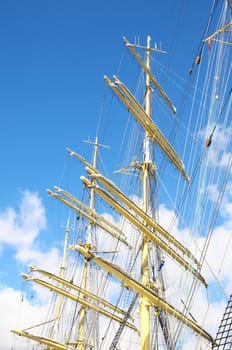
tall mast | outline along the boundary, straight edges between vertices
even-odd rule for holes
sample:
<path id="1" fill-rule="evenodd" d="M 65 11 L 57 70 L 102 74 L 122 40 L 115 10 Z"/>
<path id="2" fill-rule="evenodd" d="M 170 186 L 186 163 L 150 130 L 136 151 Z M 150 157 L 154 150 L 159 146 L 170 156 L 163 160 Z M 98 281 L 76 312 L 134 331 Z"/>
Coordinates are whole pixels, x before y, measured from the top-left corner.
<path id="1" fill-rule="evenodd" d="M 85 339 L 85 329 L 86 311 L 86 307 L 82 304 L 80 311 L 79 325 L 78 329 L 77 340 L 78 341 L 77 350 L 83 350 L 86 348 Z M 86 258 L 84 262 L 84 267 L 82 280 L 81 287 L 86 290 L 87 288 L 87 283 L 89 267 L 88 261 Z M 87 233 L 87 241 L 84 246 L 87 249 L 92 249 L 92 233 L 93 223 L 90 222 L 88 226 Z M 96 136 L 94 145 L 93 164 L 95 168 L 97 164 L 98 140 Z M 93 212 L 94 208 L 94 192 L 93 188 L 91 188 L 90 193 L 90 208 Z M 92 181 L 95 182 L 94 178 Z M 88 141 L 83 141 L 86 142 Z"/>
<path id="2" fill-rule="evenodd" d="M 150 200 L 150 181 L 152 177 L 155 182 L 155 166 L 153 158 L 153 146 L 154 142 L 160 148 L 175 167 L 182 175 L 186 181 L 190 181 L 185 171 L 183 163 L 171 145 L 152 120 L 151 93 L 151 84 L 155 88 L 169 107 L 174 115 L 176 110 L 169 98 L 152 74 L 150 70 L 150 51 L 165 53 L 165 51 L 159 50 L 155 47 L 150 46 L 151 39 L 148 35 L 146 47 L 136 44 L 132 44 L 124 37 L 124 41 L 126 45 L 135 57 L 144 71 L 146 76 L 145 103 L 145 108 L 140 104 L 126 86 L 114 75 L 112 82 L 106 75 L 104 78 L 106 83 L 116 94 L 143 128 L 145 132 L 143 146 L 143 160 L 140 167 L 141 173 L 142 199 L 142 211 L 147 216 L 143 218 L 143 222 L 134 222 L 136 220 L 114 203 L 114 207 L 117 207 L 120 212 L 132 221 L 135 226 L 140 229 L 142 236 L 141 269 L 141 282 L 144 288 L 153 288 L 149 274 L 149 250 L 150 242 L 154 243 L 161 248 L 162 247 L 166 252 L 168 248 L 158 242 L 154 242 L 156 235 L 148 233 L 149 227 L 149 220 L 146 218 L 150 217 L 152 210 Z M 153 306 L 145 295 L 140 295 L 140 350 L 150 350 L 150 324 L 150 307 Z M 145 62 L 135 49 L 135 47 L 144 49 L 146 53 L 146 57 Z M 110 198 L 101 193 L 105 200 L 112 202 Z M 124 201 L 124 196 L 119 194 L 120 199 Z M 167 341 L 167 332 L 164 331 L 164 336 Z M 109 189 L 108 182 L 103 184 Z M 159 317 L 159 321 L 162 320 L 161 328 L 164 321 Z"/>
<path id="3" fill-rule="evenodd" d="M 78 329 L 77 342 L 77 350 L 84 350 L 86 347 L 85 331 L 86 311 L 86 306 L 82 305 L 80 311 L 79 325 Z M 89 250 L 93 250 L 96 244 L 95 240 L 93 236 L 93 228 L 95 222 L 91 221 L 88 226 L 87 231 L 87 240 L 83 247 Z M 83 276 L 81 285 L 82 289 L 87 290 L 87 285 L 89 273 L 89 264 L 88 259 L 85 259 L 84 264 Z M 94 145 L 94 148 L 92 165 L 95 169 L 97 166 L 98 146 L 107 147 L 107 146 L 98 143 L 98 137 L 96 137 L 95 142 L 85 141 L 83 142 L 89 143 Z M 90 204 L 89 208 L 92 216 L 94 215 L 95 209 L 95 202 L 94 185 L 96 182 L 95 178 L 91 180 L 92 184 L 90 191 Z"/>
<path id="4" fill-rule="evenodd" d="M 150 144 L 151 140 L 146 130 L 145 132 L 144 145 L 143 153 L 144 151 L 144 160 L 142 166 L 142 185 L 143 207 L 144 212 L 148 214 L 149 208 L 149 198 L 148 194 L 149 184 L 149 174 L 151 165 Z M 150 304 L 146 297 L 141 297 L 140 302 L 141 325 L 140 348 L 142 350 L 146 350 L 150 349 Z M 149 251 L 149 241 L 147 236 L 143 235 L 142 250 L 141 271 L 142 283 L 144 286 L 148 286 L 150 278 L 149 277 L 149 265 L 148 261 Z M 150 119 L 151 117 L 151 94 L 150 77 L 146 72 L 146 79 L 145 110 Z M 146 66 L 149 71 L 150 69 L 150 41 L 151 39 L 149 35 L 147 38 L 146 61 Z"/>
<path id="5" fill-rule="evenodd" d="M 65 228 L 65 236 L 63 252 L 63 256 L 61 265 L 60 270 L 60 276 L 63 280 L 64 279 L 65 273 L 66 263 L 67 247 L 69 235 L 69 218 L 68 218 L 66 227 Z M 59 321 L 61 314 L 62 296 L 60 294 L 57 305 L 56 317 Z M 59 287 L 62 288 L 62 283 L 60 283 Z"/>

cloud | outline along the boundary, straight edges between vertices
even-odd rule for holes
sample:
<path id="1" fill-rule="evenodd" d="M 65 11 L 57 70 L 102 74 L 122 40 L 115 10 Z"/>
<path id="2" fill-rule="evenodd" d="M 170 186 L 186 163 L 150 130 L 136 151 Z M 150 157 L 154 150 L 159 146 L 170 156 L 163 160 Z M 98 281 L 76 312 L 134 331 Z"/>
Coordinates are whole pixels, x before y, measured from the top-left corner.
<path id="1" fill-rule="evenodd" d="M 7 245 L 13 248 L 16 260 L 23 264 L 32 263 L 38 267 L 51 271 L 57 270 L 59 258 L 59 252 L 55 247 L 47 248 L 45 252 L 41 247 L 39 239 L 41 231 L 46 229 L 46 222 L 45 209 L 38 194 L 27 191 L 22 193 L 22 198 L 18 211 L 12 208 L 5 210 L 0 216 L 0 227 L 8 233 L 8 238 L 1 234 L 0 241 L 3 247 Z M 227 291 L 231 291 L 232 281 L 230 273 L 230 263 L 227 245 L 230 240 L 231 215 L 214 230 L 206 258 L 207 262 L 213 271 L 217 273 L 219 279 L 215 282 L 215 277 L 208 268 L 204 268 L 204 277 L 218 289 L 217 281 L 226 284 Z M 207 315 L 204 325 L 207 330 L 214 335 L 218 327 L 225 305 L 224 295 L 219 294 L 217 300 L 213 300 L 209 309 L 207 295 L 205 288 L 201 287 L 198 292 L 197 302 L 194 302 L 190 311 L 201 325 Z M 189 286 L 186 287 L 186 281 L 190 281 L 189 277 L 190 273 L 181 269 L 179 265 L 166 255 L 164 270 L 164 278 L 168 281 L 166 295 L 171 304 L 180 310 L 185 309 L 180 299 L 186 297 Z M 4 333 L 3 345 L 8 344 L 3 350 L 8 350 L 11 339 L 8 329 L 16 327 L 22 330 L 24 324 L 16 324 L 15 310 L 20 316 L 19 307 L 21 295 L 19 291 L 3 286 L 0 292 L 0 302 L 8 312 L 7 322 L 0 321 L 0 326 Z M 35 304 L 25 296 L 23 314 L 25 318 L 23 322 L 28 322 L 25 327 L 45 320 L 38 315 L 45 314 L 46 302 L 52 294 L 44 288 L 31 284 L 31 288 L 41 304 Z M 190 228 L 180 229 L 177 219 L 172 227 L 172 234 L 186 244 L 191 246 Z M 137 231 L 132 233 L 130 223 L 114 222 L 119 227 L 123 227 L 130 242 L 137 241 L 137 250 L 130 254 L 136 253 L 140 244 L 140 235 Z M 159 214 L 162 225 L 168 228 L 173 219 L 173 211 L 162 205 Z M 122 252 L 116 254 L 116 263 L 122 267 L 128 264 L 127 250 L 121 242 Z M 106 238 L 106 234 L 99 230 L 98 242 L 102 250 L 107 250 L 106 243 L 112 243 L 112 237 Z M 117 288 L 116 280 L 112 278 L 110 292 L 106 294 L 109 300 L 114 301 Z M 140 266 L 138 262 L 133 268 L 132 277 L 137 278 L 140 273 Z M 195 349 L 196 338 L 194 335 L 189 342 L 188 349 Z M 219 249 L 226 253 L 222 259 L 214 259 Z M 224 201 L 226 207 L 229 208 L 231 190 Z M 200 247 L 205 243 L 205 239 L 201 237 L 195 243 Z M 81 273 L 78 269 L 74 279 L 79 282 Z M 19 338 L 20 345 L 23 350 L 24 342 Z M 110 258 L 111 254 L 106 254 L 106 258 Z M 178 324 L 174 319 L 173 324 Z M 119 248 L 114 245 L 113 249 Z M 118 329 L 117 324 L 114 331 Z M 135 313 L 138 318 L 139 314 Z M 109 219 L 114 220 L 108 216 Z"/>
<path id="2" fill-rule="evenodd" d="M 209 283 L 208 292 L 204 286 L 198 287 L 199 291 L 195 303 L 191 303 L 191 313 L 196 317 L 197 321 L 213 335 L 215 335 L 219 325 L 227 300 L 229 294 L 232 286 L 232 279 L 230 271 L 231 265 L 229 250 L 231 250 L 231 214 L 224 217 L 224 221 L 220 221 L 214 231 L 207 251 L 206 259 L 202 273 L 207 282 Z M 181 299 L 186 300 L 191 286 L 191 273 L 182 269 L 179 264 L 168 256 L 166 256 L 165 266 L 163 270 L 167 285 L 166 295 L 173 306 L 180 310 L 184 309 Z M 188 246 L 194 253 L 194 248 L 199 254 L 199 248 L 204 246 L 207 238 L 199 237 L 194 240 L 191 236 L 191 227 L 180 228 L 178 219 L 171 225 L 173 219 L 174 213 L 164 205 L 160 205 L 159 212 L 160 224 L 168 230 L 171 226 L 171 233 L 186 246 Z M 117 263 L 120 267 L 124 266 L 128 258 L 124 249 L 123 251 L 117 254 Z M 223 207 L 229 211 L 231 204 L 231 190 L 228 190 L 223 202 Z M 128 239 L 133 241 L 130 224 L 123 225 L 128 235 Z M 136 270 L 139 272 L 138 263 L 133 267 L 133 277 L 138 277 Z M 103 247 L 107 242 L 107 238 L 101 240 Z M 195 343 L 196 345 L 196 337 L 193 337 Z M 223 290 L 220 288 L 223 284 Z M 211 316 L 215 313 L 215 317 Z M 193 344 L 192 349 L 195 349 Z M 220 250 L 220 257 L 218 253 Z"/>
<path id="3" fill-rule="evenodd" d="M 46 223 L 45 210 L 42 204 L 42 200 L 37 193 L 28 191 L 22 192 L 22 197 L 19 208 L 18 212 L 12 208 L 8 208 L 0 214 L 0 245 L 7 244 L 14 248 L 17 251 L 25 247 L 30 247 L 34 241 L 38 236 L 41 230 L 46 229 Z"/>
<path id="4" fill-rule="evenodd" d="M 22 338 L 14 335 L 9 331 L 12 329 L 24 329 L 33 325 L 39 324 L 44 321 L 44 316 L 47 312 L 47 305 L 34 304 L 26 298 L 23 300 L 21 292 L 12 288 L 6 287 L 2 287 L 0 290 L 1 318 L 0 322 L 1 334 L 1 350 L 8 350 L 18 344 L 21 350 L 25 350 L 28 349 L 28 343 Z"/>
<path id="5" fill-rule="evenodd" d="M 17 328 L 22 329 L 33 324 L 37 324 L 43 321 L 46 314 L 47 304 L 47 300 L 52 294 L 44 288 L 31 284 L 27 284 L 30 292 L 26 294 L 22 304 L 22 294 L 19 290 L 11 288 L 7 285 L 9 276 L 14 276 L 16 281 L 20 278 L 18 271 L 18 264 L 22 267 L 30 263 L 36 264 L 39 268 L 47 268 L 51 271 L 57 271 L 58 265 L 60 258 L 58 248 L 46 246 L 46 251 L 40 242 L 40 235 L 42 231 L 46 229 L 46 212 L 41 199 L 38 193 L 26 190 L 21 193 L 21 200 L 17 209 L 13 208 L 8 208 L 0 213 L 0 243 L 2 255 L 2 267 L 7 258 L 7 265 L 10 269 L 9 274 L 1 276 L 2 284 L 0 290 L 0 295 L 1 315 L 5 316 L 0 318 L 1 340 L 1 350 L 9 350 L 13 338 L 13 344 L 16 343 L 9 330 L 13 328 Z M 24 338 L 19 338 L 18 341 L 21 349 L 27 349 L 27 343 Z M 31 301 L 27 296 L 32 293 L 36 295 L 37 303 Z M 4 253 L 6 249 L 7 254 Z"/>
<path id="6" fill-rule="evenodd" d="M 42 203 L 42 200 L 37 192 L 32 192 L 27 190 L 21 192 L 21 196 L 22 196 L 18 211 L 13 208 L 8 208 L 0 214 L 0 244 L 3 250 L 4 246 L 10 247 L 15 252 L 14 256 L 20 265 L 25 265 L 31 263 L 36 264 L 41 267 L 46 267 L 44 265 L 57 267 L 57 264 L 59 256 L 57 248 L 47 246 L 44 252 L 44 247 L 40 246 L 39 238 L 42 231 L 46 229 L 46 213 L 45 208 Z"/>

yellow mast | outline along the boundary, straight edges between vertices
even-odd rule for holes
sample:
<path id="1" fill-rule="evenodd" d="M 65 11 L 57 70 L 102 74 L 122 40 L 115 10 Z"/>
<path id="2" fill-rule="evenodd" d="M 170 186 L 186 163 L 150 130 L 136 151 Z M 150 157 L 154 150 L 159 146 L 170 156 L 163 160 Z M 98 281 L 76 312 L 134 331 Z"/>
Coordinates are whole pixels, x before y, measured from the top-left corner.
<path id="1" fill-rule="evenodd" d="M 86 343 L 85 336 L 85 328 L 86 310 L 86 306 L 82 305 L 80 310 L 80 314 L 78 331 L 77 338 L 78 342 L 77 346 L 77 350 L 84 350 L 86 346 L 85 341 Z M 87 289 L 87 282 L 89 266 L 88 261 L 86 258 L 84 262 L 84 267 L 82 281 L 81 286 L 83 289 Z M 93 247 L 92 238 L 91 236 L 92 232 L 93 224 L 91 221 L 89 224 L 89 230 L 87 230 L 88 238 L 87 236 L 87 241 L 84 246 L 87 249 L 92 249 Z M 98 143 L 98 138 L 96 137 L 94 145 L 93 164 L 95 168 L 97 163 Z M 93 212 L 94 210 L 94 192 L 93 188 L 91 188 L 90 193 L 90 208 Z M 94 178 L 92 181 L 95 182 Z"/>
<path id="2" fill-rule="evenodd" d="M 141 318 L 140 331 L 140 350 L 147 350 L 151 348 L 150 341 L 151 337 L 150 320 L 151 307 L 157 307 L 173 316 L 210 341 L 213 341 L 210 335 L 206 332 L 196 323 L 177 310 L 160 297 L 158 289 L 154 292 L 150 287 L 149 262 L 149 246 L 152 242 L 163 249 L 187 269 L 191 269 L 192 273 L 205 284 L 204 278 L 193 268 L 177 253 L 160 239 L 154 232 L 158 232 L 190 258 L 194 260 L 193 256 L 158 224 L 150 218 L 149 187 L 151 172 L 154 178 L 155 165 L 151 152 L 153 141 L 159 146 L 188 182 L 189 180 L 184 170 L 183 164 L 169 144 L 153 123 L 151 116 L 152 112 L 151 103 L 151 84 L 154 84 L 161 95 L 175 114 L 175 109 L 164 92 L 150 73 L 150 50 L 159 51 L 150 47 L 150 36 L 147 37 L 146 57 L 145 64 L 136 53 L 133 47 L 139 45 L 132 45 L 125 39 L 127 45 L 141 64 L 146 74 L 145 111 L 137 102 L 123 84 L 115 77 L 115 84 L 121 85 L 121 90 L 113 88 L 116 93 L 123 90 L 122 100 L 144 128 L 143 161 L 141 165 L 142 209 L 130 204 L 129 200 L 100 174 L 96 169 L 98 148 L 98 141 L 97 136 L 94 143 L 93 165 L 88 170 L 92 180 L 83 179 L 85 184 L 90 187 L 90 206 L 88 207 L 76 199 L 70 193 L 56 187 L 56 192 L 61 192 L 67 199 L 49 190 L 49 193 L 89 219 L 86 243 L 70 247 L 84 255 L 84 270 L 80 287 L 64 280 L 65 258 L 68 236 L 68 229 L 66 233 L 63 261 L 61 267 L 61 276 L 59 277 L 33 267 L 31 269 L 40 273 L 59 283 L 59 286 L 25 275 L 25 279 L 33 281 L 61 295 L 81 304 L 79 316 L 79 322 L 76 342 L 61 344 L 48 339 L 32 335 L 24 331 L 12 330 L 17 334 L 24 336 L 46 345 L 53 349 L 69 350 L 68 345 L 73 345 L 78 350 L 85 350 L 87 346 L 91 346 L 85 336 L 87 309 L 92 309 L 123 324 L 123 319 L 100 306 L 91 303 L 90 299 L 97 301 L 112 310 L 124 315 L 121 310 L 93 295 L 88 289 L 89 261 L 91 260 L 122 281 L 124 286 L 132 289 L 140 294 L 140 314 Z M 142 237 L 141 272 L 141 282 L 138 282 L 115 265 L 93 254 L 95 243 L 92 233 L 93 225 L 103 227 L 103 223 L 109 226 L 105 231 L 128 245 L 121 232 L 95 212 L 94 197 L 94 191 L 108 201 L 141 231 Z M 118 204 L 95 184 L 98 179 L 105 187 L 127 205 L 133 211 L 140 216 L 140 220 L 134 215 Z M 68 151 L 88 166 L 90 165 L 79 155 L 70 150 Z M 73 294 L 64 288 L 65 286 L 74 291 L 78 291 L 78 295 Z M 129 322 L 125 325 L 136 331 L 136 327 Z M 57 309 L 57 317 L 59 319 L 61 299 Z M 107 85 L 112 83 L 106 79 Z M 82 209 L 77 208 L 77 203 Z"/>
<path id="3" fill-rule="evenodd" d="M 60 270 L 60 276 L 63 280 L 64 278 L 65 272 L 66 256 L 67 252 L 67 248 L 69 233 L 69 218 L 67 224 L 67 225 L 65 229 L 65 236 L 63 252 L 63 256 L 61 265 Z M 59 296 L 57 303 L 56 319 L 59 320 L 61 315 L 61 314 L 62 296 Z M 62 284 L 60 281 L 60 288 L 62 288 Z"/>
<path id="4" fill-rule="evenodd" d="M 145 132 L 143 150 L 143 161 L 140 168 L 141 170 L 143 209 L 146 216 L 150 215 L 149 194 L 149 182 L 152 174 L 154 179 L 155 167 L 151 154 L 153 142 L 161 149 L 176 168 L 183 176 L 187 182 L 189 178 L 185 172 L 184 165 L 172 147 L 154 123 L 151 117 L 151 83 L 155 88 L 165 101 L 175 115 L 176 110 L 166 94 L 153 76 L 150 70 L 150 52 L 155 51 L 164 52 L 151 47 L 150 44 L 151 39 L 148 35 L 146 47 L 138 45 L 130 44 L 128 40 L 124 37 L 124 42 L 133 54 L 143 69 L 146 75 L 145 110 L 139 103 L 123 83 L 122 84 L 116 76 L 112 83 L 109 78 L 105 76 L 105 82 L 117 95 L 144 129 Z M 153 232 L 151 236 L 149 228 L 150 223 L 143 214 L 143 221 L 139 223 L 127 212 L 117 204 L 114 203 L 114 207 L 117 207 L 132 222 L 141 227 L 142 239 L 141 270 L 141 282 L 144 287 L 149 287 L 150 282 L 149 269 L 149 247 L 150 241 L 154 242 L 159 237 Z M 150 350 L 150 310 L 151 304 L 145 294 L 140 296 L 140 316 L 141 320 L 140 331 L 140 350 Z M 173 256 L 182 264 L 187 265 L 180 256 L 177 256 L 175 252 L 171 251 L 168 246 L 159 241 L 158 246 L 161 246 Z M 145 63 L 134 47 L 145 49 L 146 55 Z M 101 195 L 106 199 L 112 201 L 106 193 L 101 190 Z M 204 281 L 198 273 L 194 270 L 194 274 L 200 278 L 204 284 Z M 100 192 L 100 188 L 96 188 L 96 192 Z M 125 198 L 120 195 L 120 199 Z M 174 240 L 172 240 L 175 245 Z"/>
<path id="5" fill-rule="evenodd" d="M 141 295 L 140 302 L 140 316 L 141 320 L 140 339 L 140 350 L 150 350 L 150 304 L 147 298 Z M 147 132 L 145 132 L 144 147 L 144 161 L 142 165 L 142 181 L 143 209 L 145 213 L 148 213 L 149 207 L 148 195 L 149 181 L 149 170 L 151 166 L 151 161 L 149 151 L 150 140 Z M 149 241 L 147 237 L 143 234 L 142 250 L 141 269 L 141 278 L 143 286 L 148 286 L 150 278 L 149 277 L 149 265 L 148 261 L 149 251 Z M 145 98 L 146 104 L 146 112 L 149 117 L 151 117 L 151 94 L 150 79 L 148 74 L 146 74 L 146 94 Z M 146 60 L 146 66 L 149 71 L 150 69 L 150 38 L 149 35 L 147 39 Z"/>
<path id="6" fill-rule="evenodd" d="M 98 256 L 87 250 L 81 245 L 76 245 L 71 248 L 79 252 L 83 255 L 88 259 L 92 261 L 122 281 L 123 285 L 127 288 L 131 288 L 149 301 L 150 305 L 162 310 L 168 313 L 184 324 L 185 324 L 201 336 L 205 338 L 213 344 L 213 339 L 210 334 L 205 331 L 200 325 L 191 319 L 186 316 L 170 304 L 158 296 L 157 292 L 145 286 L 141 283 L 132 277 L 118 266 L 109 261 L 102 258 L 103 257 Z M 149 350 L 149 348 L 145 349 Z"/>

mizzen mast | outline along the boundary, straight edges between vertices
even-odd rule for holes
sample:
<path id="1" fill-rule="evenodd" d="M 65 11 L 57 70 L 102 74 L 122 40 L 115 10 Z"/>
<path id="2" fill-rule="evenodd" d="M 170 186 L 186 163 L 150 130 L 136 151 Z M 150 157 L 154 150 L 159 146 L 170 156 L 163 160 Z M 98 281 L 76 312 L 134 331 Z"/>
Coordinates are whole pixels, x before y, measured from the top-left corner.
<path id="1" fill-rule="evenodd" d="M 151 146 L 151 140 L 146 130 L 145 132 L 144 145 L 143 150 L 144 156 L 144 160 L 142 164 L 142 181 L 143 209 L 146 214 L 150 208 L 148 195 L 149 187 L 149 183 L 150 173 L 153 166 L 150 152 Z M 146 297 L 142 296 L 140 299 L 141 332 L 140 341 L 140 350 L 150 349 L 150 303 Z M 143 234 L 142 248 L 141 269 L 141 278 L 143 286 L 148 286 L 150 281 L 149 270 L 149 263 L 148 259 L 149 255 L 149 242 L 148 237 Z M 146 72 L 146 84 L 145 107 L 145 111 L 149 118 L 151 118 L 151 93 L 150 76 Z M 149 35 L 147 39 L 146 58 L 146 68 L 150 71 L 150 39 Z"/>

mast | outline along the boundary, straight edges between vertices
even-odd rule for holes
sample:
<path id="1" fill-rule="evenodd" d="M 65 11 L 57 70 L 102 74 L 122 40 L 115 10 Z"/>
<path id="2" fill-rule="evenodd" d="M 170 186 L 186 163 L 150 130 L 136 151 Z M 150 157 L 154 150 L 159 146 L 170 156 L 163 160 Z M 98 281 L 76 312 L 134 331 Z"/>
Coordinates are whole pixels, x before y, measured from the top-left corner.
<path id="1" fill-rule="evenodd" d="M 153 143 L 157 144 L 171 162 L 182 175 L 187 182 L 189 182 L 189 178 L 185 172 L 183 163 L 166 139 L 154 123 L 152 119 L 151 92 L 151 83 L 155 88 L 169 107 L 173 114 L 176 114 L 176 110 L 166 94 L 161 87 L 152 74 L 150 68 L 150 51 L 164 52 L 155 48 L 151 48 L 150 43 L 151 39 L 149 35 L 147 38 L 147 46 L 134 45 L 130 44 L 126 38 L 123 40 L 133 54 L 143 69 L 146 75 L 145 98 L 145 109 L 142 107 L 126 87 L 115 77 L 114 82 L 119 85 L 119 89 L 115 86 L 107 79 L 105 79 L 107 83 L 121 99 L 144 129 L 145 133 L 143 147 L 143 161 L 141 165 L 141 171 L 143 211 L 147 216 L 151 215 L 152 207 L 149 199 L 150 195 L 149 190 L 149 183 L 151 179 L 156 183 L 156 168 L 152 154 L 153 148 Z M 152 305 L 143 294 L 140 298 L 140 317 L 141 321 L 140 338 L 140 350 L 150 350 L 151 331 L 150 312 Z M 141 278 L 142 286 L 151 288 L 151 279 L 149 273 L 149 250 L 150 240 L 154 242 L 151 236 L 147 235 L 147 229 L 149 225 L 149 221 L 144 218 L 143 223 L 145 229 L 141 230 L 142 234 Z M 169 348 L 170 338 L 168 326 L 163 311 L 162 314 L 157 314 L 161 328 L 166 342 Z M 145 63 L 134 48 L 135 46 L 144 49 L 146 53 Z M 158 244 L 156 249 L 160 249 L 160 244 Z"/>
<path id="2" fill-rule="evenodd" d="M 143 69 L 146 77 L 145 90 L 145 105 L 144 109 L 126 87 L 118 78 L 114 76 L 114 84 L 106 76 L 105 81 L 119 97 L 144 130 L 143 149 L 143 159 L 137 168 L 141 173 L 142 204 L 141 208 L 128 197 L 111 181 L 101 174 L 97 167 L 97 161 L 98 147 L 103 145 L 99 145 L 97 136 L 94 142 L 83 141 L 94 145 L 93 159 L 91 164 L 78 154 L 68 149 L 69 153 L 84 164 L 89 177 L 81 179 L 90 192 L 89 207 L 77 199 L 70 193 L 55 186 L 56 193 L 48 190 L 49 195 L 53 196 L 89 221 L 84 240 L 78 244 L 69 247 L 83 255 L 83 274 L 81 278 L 80 285 L 64 279 L 65 259 L 68 237 L 68 228 L 66 232 L 63 260 L 59 277 L 43 270 L 30 266 L 32 272 L 40 273 L 47 278 L 49 282 L 23 274 L 24 280 L 30 280 L 60 295 L 60 303 L 64 297 L 78 304 L 78 324 L 75 328 L 75 341 L 60 343 L 22 331 L 13 330 L 13 332 L 43 344 L 48 345 L 49 349 L 72 350 L 72 349 L 83 350 L 90 348 L 98 348 L 98 343 L 87 337 L 87 322 L 91 314 L 87 311 L 98 313 L 110 319 L 119 323 L 119 327 L 112 341 L 110 349 L 115 349 L 125 327 L 137 332 L 137 328 L 132 322 L 131 312 L 139 297 L 140 327 L 140 350 L 152 350 L 157 349 L 152 343 L 152 323 L 156 325 L 156 331 L 161 330 L 168 350 L 174 349 L 168 319 L 169 315 L 188 327 L 200 336 L 213 343 L 212 337 L 193 320 L 166 301 L 162 290 L 164 286 L 162 271 L 158 273 L 162 288 L 154 281 L 151 275 L 150 249 L 153 245 L 157 260 L 163 251 L 206 286 L 206 282 L 200 273 L 199 263 L 191 252 L 155 221 L 151 199 L 151 182 L 156 186 L 156 166 L 153 154 L 155 144 L 159 147 L 172 164 L 185 180 L 189 181 L 182 162 L 172 147 L 152 120 L 152 87 L 156 89 L 175 115 L 175 108 L 150 72 L 150 51 L 161 51 L 151 47 L 151 39 L 148 35 L 146 47 L 130 44 L 125 38 L 125 43 L 135 56 Z M 93 229 L 99 227 L 131 249 L 126 236 L 122 230 L 95 211 L 95 195 L 99 196 L 136 228 L 142 237 L 141 252 L 141 279 L 135 278 L 114 263 L 97 255 L 96 240 Z M 90 261 L 121 282 L 123 288 L 131 289 L 135 294 L 129 307 L 126 311 L 96 295 L 89 288 L 89 279 L 92 271 Z M 136 52 L 134 46 L 144 49 L 146 54 L 145 63 Z M 57 318 L 60 319 L 60 304 L 57 308 Z M 95 332 L 98 332 L 99 326 L 95 324 Z M 154 322 L 151 322 L 151 317 L 156 317 Z M 154 309 L 156 316 L 151 314 Z M 158 345 L 158 335 L 155 340 Z M 96 318 L 96 322 L 100 321 Z"/>
<path id="3" fill-rule="evenodd" d="M 143 208 L 144 212 L 148 214 L 149 206 L 148 194 L 149 174 L 151 165 L 150 152 L 150 139 L 147 131 L 145 131 L 144 146 L 143 153 L 144 151 L 144 161 L 142 165 L 142 186 Z M 141 330 L 140 343 L 140 349 L 145 350 L 150 349 L 150 304 L 146 297 L 141 296 L 140 301 Z M 148 286 L 149 280 L 149 264 L 148 260 L 149 250 L 149 244 L 148 237 L 143 234 L 142 248 L 141 271 L 141 277 L 143 286 Z M 151 119 L 151 94 L 150 79 L 148 74 L 146 72 L 146 89 L 145 102 L 146 104 L 145 109 L 147 114 Z M 149 35 L 147 39 L 146 60 L 146 66 L 149 71 L 150 69 L 150 38 Z"/>
<path id="4" fill-rule="evenodd" d="M 83 350 L 86 348 L 85 331 L 86 310 L 86 306 L 82 305 L 80 311 L 79 325 L 78 330 L 77 339 L 78 343 L 77 346 L 77 350 Z M 90 222 L 87 229 L 87 241 L 84 245 L 85 248 L 88 249 L 92 250 L 93 248 L 92 232 L 93 226 L 93 222 Z M 81 286 L 85 291 L 87 288 L 87 283 L 89 268 L 89 264 L 87 259 L 85 259 L 84 262 L 84 267 L 82 280 L 81 285 Z M 94 145 L 93 161 L 93 165 L 95 168 L 97 164 L 98 142 L 98 138 L 96 137 Z M 90 190 L 90 210 L 94 212 L 94 191 L 92 187 Z M 93 178 L 92 182 L 94 183 L 95 181 Z M 86 142 L 88 141 L 83 141 Z"/>
<path id="5" fill-rule="evenodd" d="M 60 270 L 60 276 L 63 280 L 64 279 L 65 273 L 66 263 L 67 247 L 69 235 L 69 217 L 67 223 L 67 224 L 65 228 L 65 236 L 63 252 L 63 256 L 61 265 Z M 57 304 L 56 319 L 60 319 L 61 314 L 62 296 L 59 296 L 59 298 Z M 62 283 L 60 283 L 59 287 L 62 288 Z"/>

